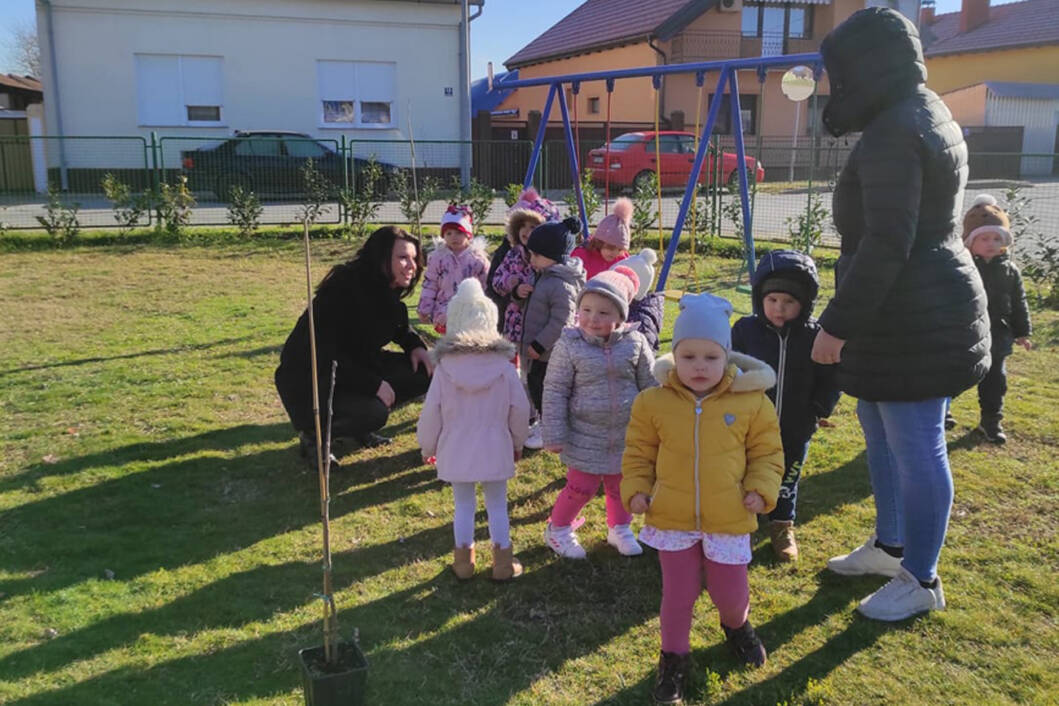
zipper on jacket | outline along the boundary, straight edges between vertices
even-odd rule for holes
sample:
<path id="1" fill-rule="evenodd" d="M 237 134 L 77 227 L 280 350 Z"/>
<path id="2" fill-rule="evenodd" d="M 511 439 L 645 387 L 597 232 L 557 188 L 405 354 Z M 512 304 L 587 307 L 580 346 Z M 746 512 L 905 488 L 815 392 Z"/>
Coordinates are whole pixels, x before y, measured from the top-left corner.
<path id="1" fill-rule="evenodd" d="M 696 400 L 695 409 L 695 421 L 693 437 L 694 439 L 694 464 L 693 468 L 695 499 L 695 531 L 701 531 L 701 503 L 699 473 L 699 431 L 702 409 L 702 400 Z"/>
<path id="2" fill-rule="evenodd" d="M 604 343 L 603 348 L 606 364 L 606 373 L 608 388 L 609 403 L 612 421 L 617 417 L 617 409 L 612 367 L 611 349 L 608 343 Z M 613 448 L 613 431 L 611 425 L 608 423 L 607 440 L 607 458 L 609 461 Z"/>
<path id="3" fill-rule="evenodd" d="M 787 347 L 788 337 L 783 335 L 778 330 L 776 333 L 780 341 L 779 357 L 778 364 L 776 388 L 776 398 L 775 403 L 777 418 L 781 418 L 783 400 L 784 380 L 787 352 Z"/>

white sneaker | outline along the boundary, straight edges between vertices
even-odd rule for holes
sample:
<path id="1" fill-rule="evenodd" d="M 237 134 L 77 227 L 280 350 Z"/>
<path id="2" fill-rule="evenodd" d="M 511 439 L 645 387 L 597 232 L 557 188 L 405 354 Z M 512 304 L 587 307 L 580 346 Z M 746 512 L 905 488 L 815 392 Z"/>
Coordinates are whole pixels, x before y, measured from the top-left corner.
<path id="1" fill-rule="evenodd" d="M 835 573 L 843 575 L 864 575 L 871 574 L 894 577 L 901 571 L 901 559 L 890 555 L 874 545 L 877 538 L 874 532 L 865 543 L 848 554 L 834 557 L 827 561 L 827 568 Z"/>
<path id="2" fill-rule="evenodd" d="M 637 540 L 636 536 L 628 524 L 611 527 L 608 532 L 607 543 L 614 547 L 624 556 L 636 556 L 643 554 L 643 549 Z"/>
<path id="3" fill-rule="evenodd" d="M 547 545 L 561 557 L 573 559 L 586 559 L 586 553 L 571 526 L 563 527 L 553 527 L 549 521 L 545 529 L 544 538 Z"/>
<path id="4" fill-rule="evenodd" d="M 940 576 L 934 588 L 926 588 L 909 572 L 902 567 L 899 573 L 881 588 L 861 601 L 856 609 L 863 615 L 871 619 L 883 621 L 899 621 L 927 611 L 936 610 L 944 610 L 946 606 Z"/>
<path id="5" fill-rule="evenodd" d="M 534 423 L 529 427 L 529 435 L 523 446 L 529 449 L 541 449 L 544 445 L 539 421 Z"/>

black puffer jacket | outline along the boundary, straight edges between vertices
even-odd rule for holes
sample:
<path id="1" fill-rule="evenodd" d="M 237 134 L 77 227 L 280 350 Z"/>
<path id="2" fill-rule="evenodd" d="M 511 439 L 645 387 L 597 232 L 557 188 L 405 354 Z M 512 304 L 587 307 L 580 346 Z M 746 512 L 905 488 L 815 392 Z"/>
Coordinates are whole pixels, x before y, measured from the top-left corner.
<path id="1" fill-rule="evenodd" d="M 732 346 L 734 350 L 750 355 L 766 363 L 776 371 L 777 384 L 766 393 L 775 405 L 780 420 L 781 436 L 785 448 L 805 443 L 817 429 L 818 419 L 830 416 L 840 396 L 834 380 L 835 366 L 812 363 L 811 351 L 819 325 L 811 316 L 819 284 L 815 263 L 805 254 L 788 250 L 777 250 L 764 255 L 755 271 L 752 281 L 754 315 L 741 318 L 732 328 Z M 808 293 L 807 299 L 800 300 L 802 307 L 799 317 L 787 323 L 779 330 L 764 316 L 762 286 L 765 281 L 778 274 L 801 282 Z"/>
<path id="2" fill-rule="evenodd" d="M 1007 254 L 1002 254 L 988 261 L 975 256 L 974 261 L 982 278 L 988 299 L 988 308 L 994 350 L 1010 355 L 1014 339 L 1030 336 L 1032 332 L 1025 292 L 1020 271 Z"/>
<path id="3" fill-rule="evenodd" d="M 911 401 L 956 395 L 981 379 L 990 366 L 990 341 L 985 292 L 973 261 L 956 234 L 955 216 L 967 177 L 967 151 L 960 128 L 938 96 L 923 85 L 927 76 L 916 28 L 900 14 L 890 9 L 870 8 L 856 12 L 824 39 L 821 49 L 832 91 L 824 113 L 824 125 L 835 135 L 861 130 L 862 135 L 838 178 L 833 204 L 834 223 L 842 239 L 836 294 L 819 319 L 822 328 L 845 342 L 838 371 L 838 387 L 853 396 L 872 401 Z"/>
<path id="4" fill-rule="evenodd" d="M 628 323 L 639 323 L 638 329 L 644 336 L 653 350 L 657 352 L 660 347 L 660 335 L 663 324 L 665 309 L 665 295 L 660 292 L 651 292 L 641 299 L 634 299 L 629 306 Z"/>
<path id="5" fill-rule="evenodd" d="M 381 383 L 381 350 L 387 343 L 396 342 L 407 352 L 426 345 L 409 326 L 407 309 L 398 292 L 390 287 L 382 274 L 361 272 L 358 276 L 347 276 L 318 291 L 313 300 L 314 321 L 317 338 L 318 386 L 321 414 L 325 412 L 330 386 L 331 360 L 337 360 L 336 388 L 369 397 L 375 395 Z M 300 416 L 294 421 L 297 428 L 305 428 L 305 419 L 311 420 L 310 350 L 308 314 L 303 312 L 284 344 L 275 378 L 278 391 L 289 411 Z"/>

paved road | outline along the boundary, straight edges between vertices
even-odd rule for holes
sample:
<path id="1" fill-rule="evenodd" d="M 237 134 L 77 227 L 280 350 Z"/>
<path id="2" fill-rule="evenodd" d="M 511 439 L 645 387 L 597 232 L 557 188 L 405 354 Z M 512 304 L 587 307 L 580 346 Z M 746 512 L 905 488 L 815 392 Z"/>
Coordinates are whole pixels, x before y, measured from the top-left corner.
<path id="1" fill-rule="evenodd" d="M 803 191 L 799 193 L 773 194 L 759 193 L 754 210 L 754 233 L 756 238 L 782 240 L 788 237 L 786 220 L 804 211 L 808 195 Z M 1028 211 L 1038 219 L 1035 228 L 1051 237 L 1059 236 L 1059 180 L 1032 182 L 1024 192 L 1032 200 Z M 35 217 L 44 214 L 43 198 L 0 196 L 0 221 L 12 228 L 39 227 Z M 83 227 L 104 227 L 115 225 L 109 203 L 96 195 L 83 195 L 69 199 L 81 203 L 78 217 Z M 265 203 L 261 222 L 271 224 L 295 223 L 298 219 L 299 204 L 293 201 Z M 205 203 L 193 210 L 192 223 L 198 225 L 227 225 L 226 208 L 221 205 Z M 663 228 L 673 228 L 679 209 L 681 194 L 666 194 L 663 198 Z M 965 210 L 977 194 L 987 191 L 999 196 L 1003 194 L 1003 186 L 992 181 L 969 184 L 965 194 Z M 381 222 L 400 222 L 404 220 L 397 203 L 384 203 L 377 218 Z M 440 201 L 430 204 L 424 215 L 424 224 L 437 224 L 446 204 Z M 502 200 L 497 199 L 487 220 L 489 224 L 502 224 L 506 207 Z M 320 222 L 337 222 L 337 204 L 330 204 L 328 211 Z M 830 210 L 832 194 L 825 190 L 818 193 L 825 207 Z M 825 243 L 837 243 L 836 235 L 829 225 L 825 235 Z M 722 226 L 725 236 L 734 232 L 730 223 L 726 222 Z"/>

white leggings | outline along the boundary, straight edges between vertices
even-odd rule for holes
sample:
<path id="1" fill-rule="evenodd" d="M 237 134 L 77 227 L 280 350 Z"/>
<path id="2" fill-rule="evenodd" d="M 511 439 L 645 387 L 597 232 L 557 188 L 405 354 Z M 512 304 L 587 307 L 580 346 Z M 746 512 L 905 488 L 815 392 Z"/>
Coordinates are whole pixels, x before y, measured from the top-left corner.
<path id="1" fill-rule="evenodd" d="M 510 546 L 510 529 L 507 511 L 506 490 L 507 480 L 480 482 L 485 499 L 490 538 L 493 543 L 503 548 Z M 458 547 L 469 547 L 473 545 L 474 537 L 475 516 L 477 504 L 474 482 L 457 482 L 452 484 L 454 500 L 454 517 L 453 524 L 455 544 Z"/>

